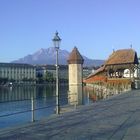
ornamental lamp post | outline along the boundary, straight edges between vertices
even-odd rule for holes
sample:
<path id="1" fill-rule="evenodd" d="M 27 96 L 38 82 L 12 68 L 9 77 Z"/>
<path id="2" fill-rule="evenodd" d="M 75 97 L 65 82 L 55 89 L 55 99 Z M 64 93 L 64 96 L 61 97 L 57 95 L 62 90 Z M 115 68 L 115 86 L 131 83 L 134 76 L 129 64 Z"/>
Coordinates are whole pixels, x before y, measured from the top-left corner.
<path id="1" fill-rule="evenodd" d="M 51 40 L 53 41 L 56 52 L 56 114 L 59 114 L 60 112 L 59 98 L 59 81 L 58 68 L 59 68 L 58 63 L 58 52 L 61 40 L 59 36 L 58 37 L 58 32 L 56 31 L 54 38 Z"/>

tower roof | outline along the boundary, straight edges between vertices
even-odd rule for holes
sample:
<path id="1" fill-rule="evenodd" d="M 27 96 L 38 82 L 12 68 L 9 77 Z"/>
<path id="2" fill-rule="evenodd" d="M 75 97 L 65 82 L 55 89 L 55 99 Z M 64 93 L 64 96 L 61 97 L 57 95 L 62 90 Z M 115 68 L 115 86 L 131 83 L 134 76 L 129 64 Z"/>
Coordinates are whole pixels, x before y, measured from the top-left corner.
<path id="1" fill-rule="evenodd" d="M 68 64 L 83 64 L 84 60 L 83 58 L 76 47 L 74 47 L 74 48 L 70 54 L 68 60 Z"/>

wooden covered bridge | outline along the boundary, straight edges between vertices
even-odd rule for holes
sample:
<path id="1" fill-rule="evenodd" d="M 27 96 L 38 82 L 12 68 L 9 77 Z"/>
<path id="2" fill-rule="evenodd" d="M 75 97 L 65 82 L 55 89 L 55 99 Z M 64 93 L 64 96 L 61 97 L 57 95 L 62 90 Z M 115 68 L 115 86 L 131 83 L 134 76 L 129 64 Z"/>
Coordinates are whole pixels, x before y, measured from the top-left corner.
<path id="1" fill-rule="evenodd" d="M 119 92 L 126 91 L 130 90 L 134 88 L 140 88 L 139 77 L 138 68 L 139 70 L 138 63 L 139 65 L 137 54 L 133 49 L 123 49 L 121 50 L 113 51 L 113 52 L 106 61 L 104 65 L 98 69 L 93 73 L 90 75 L 85 79 L 84 80 L 85 83 L 88 84 L 95 86 L 97 88 L 105 87 L 104 88 L 105 90 L 109 89 L 110 90 L 115 90 L 115 92 Z M 126 76 L 125 72 L 127 69 L 127 76 Z M 129 77 L 128 75 L 129 72 Z"/>

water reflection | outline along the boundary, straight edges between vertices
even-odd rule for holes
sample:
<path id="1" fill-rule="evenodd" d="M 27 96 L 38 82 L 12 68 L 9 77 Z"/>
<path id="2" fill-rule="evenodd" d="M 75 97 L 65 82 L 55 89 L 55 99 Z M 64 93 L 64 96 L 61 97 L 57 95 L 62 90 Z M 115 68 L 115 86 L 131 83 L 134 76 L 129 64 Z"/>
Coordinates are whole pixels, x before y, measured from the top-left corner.
<path id="1" fill-rule="evenodd" d="M 107 88 L 103 86 L 85 86 L 84 88 L 84 92 L 86 95 L 84 96 L 88 96 L 87 98 L 89 103 L 98 101 L 99 100 L 109 98 L 111 96 L 123 93 L 124 92 L 128 91 L 129 90 L 125 90 L 123 91 L 122 89 L 113 87 L 114 88 Z"/>
<path id="2" fill-rule="evenodd" d="M 85 86 L 84 89 L 84 94 L 87 94 L 84 96 L 88 97 L 86 98 L 88 103 L 93 103 L 99 100 L 104 99 L 112 95 L 113 94 L 108 94 L 107 92 L 103 92 L 103 89 L 96 89 L 93 87 L 89 86 Z"/>
<path id="3" fill-rule="evenodd" d="M 26 86 L 8 87 L 0 87 L 0 128 L 5 128 L 3 127 L 11 126 L 24 123 L 31 122 L 31 98 L 34 97 L 35 101 L 35 120 L 39 120 L 40 119 L 48 116 L 55 113 L 56 102 L 56 98 L 55 96 L 56 92 L 55 89 L 55 85 L 50 85 L 52 86 Z M 94 88 L 85 86 L 83 89 L 83 104 L 89 104 L 101 99 L 105 98 L 105 94 L 102 93 L 104 92 L 97 91 L 99 92 L 95 92 Z M 60 108 L 64 105 L 68 104 L 68 85 L 62 85 L 59 87 L 60 101 Z M 7 115 L 9 114 L 15 114 L 13 115 Z M 21 113 L 19 115 L 19 112 L 23 112 Z"/>
<path id="4" fill-rule="evenodd" d="M 30 109 L 31 111 L 31 98 L 34 97 L 35 101 L 35 119 L 38 120 L 44 117 L 46 117 L 52 114 L 54 114 L 55 110 L 55 104 L 56 106 L 55 97 L 55 86 L 53 85 L 49 86 L 26 86 L 8 87 L 0 87 L 0 128 L 4 128 L 5 127 L 23 123 L 28 122 L 30 122 L 31 118 L 31 114 Z M 67 104 L 67 96 L 68 86 L 65 85 L 60 87 L 60 93 L 59 91 L 60 97 L 60 105 L 64 105 Z M 12 115 L 7 115 L 9 114 L 14 114 Z M 20 115 L 19 112 L 22 112 Z"/>
<path id="5" fill-rule="evenodd" d="M 55 96 L 55 86 L 53 85 L 49 86 L 24 86 L 8 87 L 0 87 L 0 102 L 14 101 L 23 100 L 31 99 L 31 97 L 38 98 L 36 99 L 41 98 L 53 98 L 51 97 Z M 67 96 L 68 87 L 65 85 L 60 87 L 60 92 L 59 90 L 60 97 L 63 96 Z"/>

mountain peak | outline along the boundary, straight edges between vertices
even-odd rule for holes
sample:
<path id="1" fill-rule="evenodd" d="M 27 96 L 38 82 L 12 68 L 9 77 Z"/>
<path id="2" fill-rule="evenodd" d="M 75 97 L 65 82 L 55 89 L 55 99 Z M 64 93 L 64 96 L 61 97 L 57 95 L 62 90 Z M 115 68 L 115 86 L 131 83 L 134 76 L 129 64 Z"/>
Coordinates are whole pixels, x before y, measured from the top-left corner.
<path id="1" fill-rule="evenodd" d="M 55 47 L 50 47 L 47 49 L 47 53 L 50 54 L 54 54 L 56 52 Z"/>
<path id="2" fill-rule="evenodd" d="M 55 65 L 56 61 L 55 58 L 56 60 L 56 52 L 55 47 L 51 47 L 49 48 L 42 48 L 40 49 L 36 52 L 30 55 L 28 55 L 24 57 L 14 61 L 11 62 L 14 63 L 20 63 L 35 64 L 33 65 L 37 64 L 40 64 Z M 59 64 L 62 65 L 67 65 L 67 60 L 69 56 L 70 53 L 66 50 L 63 50 L 59 49 L 59 56 L 58 54 L 59 60 Z M 104 60 L 96 60 L 88 59 L 87 57 L 83 56 L 84 60 L 84 66 L 99 66 L 103 64 L 104 62 Z"/>
<path id="3" fill-rule="evenodd" d="M 39 54 L 41 54 L 46 52 L 46 49 L 42 48 L 38 51 L 36 52 Z"/>

